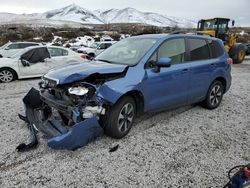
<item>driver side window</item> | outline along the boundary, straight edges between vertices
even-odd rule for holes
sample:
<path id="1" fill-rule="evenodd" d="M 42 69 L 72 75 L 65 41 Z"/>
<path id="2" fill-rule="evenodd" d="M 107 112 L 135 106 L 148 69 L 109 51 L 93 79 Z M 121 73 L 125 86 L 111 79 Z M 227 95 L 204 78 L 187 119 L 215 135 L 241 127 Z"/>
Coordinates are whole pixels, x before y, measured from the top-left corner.
<path id="1" fill-rule="evenodd" d="M 175 39 L 171 39 L 163 43 L 155 53 L 151 57 L 147 63 L 147 68 L 152 68 L 156 67 L 156 62 L 161 58 L 165 58 L 167 57 L 171 59 L 172 61 L 172 65 L 179 64 L 184 62 L 186 58 L 185 41 L 185 39 L 183 38 L 179 38 Z"/>

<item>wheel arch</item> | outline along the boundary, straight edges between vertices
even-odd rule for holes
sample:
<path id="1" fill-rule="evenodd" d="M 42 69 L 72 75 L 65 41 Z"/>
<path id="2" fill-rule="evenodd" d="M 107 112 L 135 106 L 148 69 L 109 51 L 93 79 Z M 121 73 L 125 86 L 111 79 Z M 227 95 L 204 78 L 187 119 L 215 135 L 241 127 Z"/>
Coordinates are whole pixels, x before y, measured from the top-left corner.
<path id="1" fill-rule="evenodd" d="M 223 87 L 224 93 L 226 92 L 227 84 L 227 82 L 225 78 L 221 76 L 220 76 L 216 78 L 215 78 L 211 84 L 212 84 L 216 81 L 220 81 L 222 83 Z"/>
<path id="2" fill-rule="evenodd" d="M 126 92 L 126 93 L 119 97 L 119 98 L 116 102 L 116 103 L 122 99 L 123 98 L 127 96 L 129 96 L 133 98 L 135 102 L 136 106 L 136 110 L 137 116 L 141 115 L 144 111 L 144 97 L 141 91 L 137 90 L 133 90 Z"/>
<path id="3" fill-rule="evenodd" d="M 133 90 L 128 92 L 124 95 L 132 96 L 134 99 L 136 104 L 137 114 L 138 116 L 142 114 L 144 111 L 144 97 L 142 93 L 143 92 L 141 92 L 137 90 Z"/>

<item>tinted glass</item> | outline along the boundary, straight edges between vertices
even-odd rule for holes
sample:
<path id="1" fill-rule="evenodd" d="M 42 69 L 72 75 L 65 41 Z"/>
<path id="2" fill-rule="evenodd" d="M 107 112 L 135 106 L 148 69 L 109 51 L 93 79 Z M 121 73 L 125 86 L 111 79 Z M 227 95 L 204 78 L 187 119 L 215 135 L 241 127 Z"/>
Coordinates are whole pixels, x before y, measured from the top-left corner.
<path id="1" fill-rule="evenodd" d="M 47 48 L 35 48 L 37 49 L 33 49 L 28 51 L 21 56 L 21 58 L 26 60 L 30 62 L 31 63 L 45 62 L 43 61 L 47 58 L 49 58 L 49 54 Z"/>
<path id="2" fill-rule="evenodd" d="M 162 58 L 166 58 L 167 57 L 171 59 L 172 59 L 172 64 L 177 64 L 181 63 L 185 61 L 186 54 L 185 49 L 185 39 L 183 38 L 177 38 L 179 39 L 175 39 L 169 40 L 164 43 L 161 46 L 158 51 L 158 59 Z"/>
<path id="3" fill-rule="evenodd" d="M 27 43 L 20 43 L 19 46 L 19 48 L 24 48 L 32 46 L 37 46 L 39 44 Z"/>
<path id="4" fill-rule="evenodd" d="M 110 43 L 106 43 L 106 48 L 108 48 L 113 44 Z"/>
<path id="5" fill-rule="evenodd" d="M 213 58 L 217 58 L 224 54 L 224 49 L 222 49 L 222 48 L 218 42 L 213 40 L 210 40 L 208 41 L 211 52 L 212 59 Z"/>
<path id="6" fill-rule="evenodd" d="M 206 42 L 206 40 L 202 39 L 188 39 L 189 43 L 190 51 L 190 55 L 191 61 L 202 60 L 210 59 L 210 55 L 208 46 Z"/>

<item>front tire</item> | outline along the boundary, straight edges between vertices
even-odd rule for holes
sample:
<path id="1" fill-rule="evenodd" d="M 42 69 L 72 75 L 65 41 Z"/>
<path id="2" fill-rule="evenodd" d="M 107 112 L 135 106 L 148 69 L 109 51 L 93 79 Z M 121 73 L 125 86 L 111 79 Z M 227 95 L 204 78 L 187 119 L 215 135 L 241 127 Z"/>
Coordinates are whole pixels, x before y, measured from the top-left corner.
<path id="1" fill-rule="evenodd" d="M 125 137 L 129 132 L 132 126 L 134 119 L 136 115 L 136 106 L 135 102 L 133 98 L 129 96 L 126 96 L 121 99 L 113 106 L 108 110 L 106 115 L 102 118 L 101 117 L 101 122 L 100 122 L 104 129 L 105 133 L 109 136 L 113 138 L 119 139 Z"/>
<path id="2" fill-rule="evenodd" d="M 7 83 L 8 83 L 15 80 L 16 79 L 16 75 L 14 71 L 12 69 L 4 68 L 0 70 L 0 82 Z"/>
<path id="3" fill-rule="evenodd" d="M 217 108 L 220 104 L 222 100 L 224 92 L 224 88 L 222 83 L 219 81 L 214 81 L 209 88 L 205 101 L 203 102 L 203 106 L 208 109 L 213 109 Z"/>

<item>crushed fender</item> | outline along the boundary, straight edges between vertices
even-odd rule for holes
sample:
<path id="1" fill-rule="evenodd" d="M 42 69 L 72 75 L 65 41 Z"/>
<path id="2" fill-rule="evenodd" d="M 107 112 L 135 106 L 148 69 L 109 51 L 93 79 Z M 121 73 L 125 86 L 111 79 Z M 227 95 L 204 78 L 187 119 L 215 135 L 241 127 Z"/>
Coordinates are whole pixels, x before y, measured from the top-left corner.
<path id="1" fill-rule="evenodd" d="M 103 133 L 103 130 L 99 124 L 95 116 L 93 117 L 85 120 L 79 123 L 75 124 L 69 132 L 63 135 L 59 136 L 49 139 L 48 144 L 48 146 L 54 149 L 58 149 L 75 150 L 86 145 L 90 142 L 94 140 Z"/>

